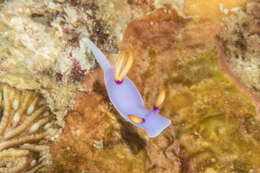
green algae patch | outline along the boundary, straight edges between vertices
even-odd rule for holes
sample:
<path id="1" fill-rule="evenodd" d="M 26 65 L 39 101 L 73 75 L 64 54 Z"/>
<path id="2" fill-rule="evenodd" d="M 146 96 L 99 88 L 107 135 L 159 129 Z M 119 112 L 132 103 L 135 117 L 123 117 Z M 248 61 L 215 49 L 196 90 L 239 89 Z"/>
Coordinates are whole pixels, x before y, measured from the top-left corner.
<path id="1" fill-rule="evenodd" d="M 171 112 L 175 114 L 170 114 L 174 128 L 170 132 L 180 144 L 182 149 L 182 154 L 179 156 L 182 161 L 182 171 L 191 173 L 204 172 L 208 173 L 219 172 L 227 173 L 232 172 L 240 173 L 249 172 L 260 172 L 260 124 L 259 120 L 256 116 L 256 111 L 249 97 L 241 92 L 234 84 L 227 80 L 223 73 L 219 70 L 216 53 L 213 51 L 208 51 L 195 58 L 184 58 L 177 61 L 173 68 L 172 76 L 169 76 L 168 86 L 183 86 L 176 90 L 169 90 L 168 98 L 162 112 L 162 114 Z"/>

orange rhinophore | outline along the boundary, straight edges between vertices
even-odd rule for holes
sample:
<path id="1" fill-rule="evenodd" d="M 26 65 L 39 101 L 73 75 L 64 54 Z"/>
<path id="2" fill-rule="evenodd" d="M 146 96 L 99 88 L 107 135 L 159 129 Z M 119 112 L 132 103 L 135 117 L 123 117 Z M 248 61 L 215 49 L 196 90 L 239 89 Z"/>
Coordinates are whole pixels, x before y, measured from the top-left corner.
<path id="1" fill-rule="evenodd" d="M 154 109 L 159 109 L 160 105 L 162 104 L 165 99 L 165 94 L 166 96 L 165 92 L 166 93 L 164 88 L 162 89 L 161 90 L 157 98 L 156 102 L 154 106 Z"/>
<path id="2" fill-rule="evenodd" d="M 133 50 L 129 50 L 129 51 L 126 52 L 126 51 L 121 52 L 118 58 L 115 69 L 114 76 L 116 82 L 120 83 L 122 82 L 124 78 L 127 74 L 131 67 L 133 63 Z M 127 55 L 127 60 L 126 58 Z"/>

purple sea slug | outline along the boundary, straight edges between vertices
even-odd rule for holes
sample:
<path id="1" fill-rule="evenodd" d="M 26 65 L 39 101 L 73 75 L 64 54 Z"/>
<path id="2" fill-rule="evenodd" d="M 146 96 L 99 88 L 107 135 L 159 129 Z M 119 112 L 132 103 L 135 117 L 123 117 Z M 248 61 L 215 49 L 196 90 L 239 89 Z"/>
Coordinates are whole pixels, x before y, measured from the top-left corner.
<path id="1" fill-rule="evenodd" d="M 104 73 L 104 78 L 107 92 L 110 99 L 112 103 L 116 109 L 124 119 L 130 122 L 136 126 L 144 129 L 147 133 L 149 137 L 155 137 L 161 133 L 165 128 L 169 126 L 171 122 L 169 119 L 165 118 L 158 114 L 159 107 L 163 101 L 165 96 L 165 92 L 163 89 L 161 92 L 152 111 L 145 108 L 142 98 L 139 92 L 136 87 L 133 83 L 126 75 L 130 68 L 133 62 L 133 55 L 132 51 L 129 51 L 128 55 L 129 59 L 125 61 L 126 53 L 124 52 L 120 54 L 120 57 L 115 68 L 112 67 L 101 50 L 97 48 L 93 42 L 87 38 L 83 38 L 83 41 L 88 45 L 102 69 Z"/>

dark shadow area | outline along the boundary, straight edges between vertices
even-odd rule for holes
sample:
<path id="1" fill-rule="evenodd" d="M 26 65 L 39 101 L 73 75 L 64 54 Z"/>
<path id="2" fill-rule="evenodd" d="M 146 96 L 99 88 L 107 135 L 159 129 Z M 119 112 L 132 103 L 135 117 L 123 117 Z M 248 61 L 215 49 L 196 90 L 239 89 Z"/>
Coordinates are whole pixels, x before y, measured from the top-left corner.
<path id="1" fill-rule="evenodd" d="M 120 120 L 121 126 L 120 132 L 125 142 L 129 145 L 131 150 L 133 154 L 137 154 L 146 147 L 146 143 L 145 139 L 140 136 L 135 130 L 133 126 L 133 125 L 128 122 L 124 120 Z"/>
<path id="2" fill-rule="evenodd" d="M 115 114 L 118 121 L 121 124 L 120 133 L 123 139 L 123 141 L 118 141 L 118 143 L 123 143 L 128 144 L 133 154 L 137 154 L 144 148 L 146 144 L 146 140 L 139 135 L 138 134 L 135 129 L 133 125 L 125 120 L 123 117 L 121 117 L 117 111 L 113 106 L 108 96 L 105 86 L 100 83 L 99 81 L 95 81 L 94 86 L 94 92 L 95 92 L 103 96 L 106 103 L 111 104 L 110 111 L 114 114 Z"/>
<path id="3" fill-rule="evenodd" d="M 110 102 L 110 100 L 107 93 L 105 86 L 100 83 L 99 81 L 95 81 L 93 85 L 93 91 L 104 97 L 104 101 L 106 102 Z"/>

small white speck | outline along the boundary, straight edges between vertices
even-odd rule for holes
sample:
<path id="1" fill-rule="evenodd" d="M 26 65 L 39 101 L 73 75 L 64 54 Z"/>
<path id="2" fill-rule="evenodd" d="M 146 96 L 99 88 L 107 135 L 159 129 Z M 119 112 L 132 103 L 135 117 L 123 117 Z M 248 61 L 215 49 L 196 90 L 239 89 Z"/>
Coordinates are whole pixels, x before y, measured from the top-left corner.
<path id="1" fill-rule="evenodd" d="M 99 140 L 101 141 L 94 141 L 94 142 L 93 146 L 98 149 L 102 149 L 103 147 L 103 140 Z"/>
<path id="2" fill-rule="evenodd" d="M 13 117 L 13 122 L 15 122 L 15 123 L 19 121 L 20 119 L 20 115 L 17 111 Z"/>
<path id="3" fill-rule="evenodd" d="M 36 130 L 37 132 L 37 130 L 39 127 L 39 123 L 34 123 L 36 124 L 33 124 L 29 130 L 29 133 L 34 133 Z"/>
<path id="4" fill-rule="evenodd" d="M 163 10 L 164 13 L 169 13 L 169 10 L 165 8 Z"/>
<path id="5" fill-rule="evenodd" d="M 34 133 L 35 132 L 43 125 L 48 121 L 48 118 L 43 118 L 45 119 L 42 119 L 33 124 L 29 130 L 29 133 Z"/>
<path id="6" fill-rule="evenodd" d="M 254 169 L 250 169 L 249 172 L 250 173 L 255 173 L 255 170 Z"/>
<path id="7" fill-rule="evenodd" d="M 226 8 L 226 10 L 225 8 L 223 12 L 225 13 L 223 14 L 228 14 L 229 12 L 230 11 Z"/>
<path id="8" fill-rule="evenodd" d="M 53 141 L 58 138 L 58 135 L 56 135 L 52 137 L 51 136 L 50 140 Z"/>
<path id="9" fill-rule="evenodd" d="M 47 130 L 51 125 L 51 123 L 48 123 L 44 125 L 43 128 L 45 130 Z"/>
<path id="10" fill-rule="evenodd" d="M 196 131 L 195 130 L 194 135 L 198 135 L 200 134 Z"/>
<path id="11" fill-rule="evenodd" d="M 80 130 L 76 130 L 76 134 L 79 135 L 81 134 L 81 131 Z"/>
<path id="12" fill-rule="evenodd" d="M 17 99 L 13 102 L 12 106 L 14 110 L 15 108 L 15 111 L 18 107 L 19 101 Z"/>
<path id="13" fill-rule="evenodd" d="M 32 103 L 27 110 L 27 114 L 31 114 L 34 110 L 34 105 Z"/>
<path id="14" fill-rule="evenodd" d="M 48 5 L 49 8 L 51 9 L 55 9 L 56 5 L 52 2 L 51 1 Z"/>
<path id="15" fill-rule="evenodd" d="M 36 165 L 37 161 L 36 163 L 36 160 L 33 160 L 33 162 L 32 160 L 30 164 L 32 167 Z"/>
<path id="16" fill-rule="evenodd" d="M 211 158 L 211 162 L 214 163 L 216 162 L 216 159 L 215 158 Z"/>

